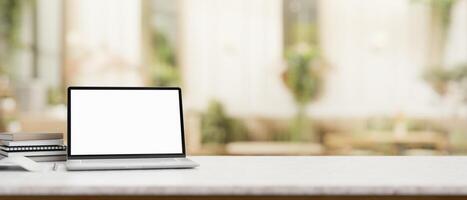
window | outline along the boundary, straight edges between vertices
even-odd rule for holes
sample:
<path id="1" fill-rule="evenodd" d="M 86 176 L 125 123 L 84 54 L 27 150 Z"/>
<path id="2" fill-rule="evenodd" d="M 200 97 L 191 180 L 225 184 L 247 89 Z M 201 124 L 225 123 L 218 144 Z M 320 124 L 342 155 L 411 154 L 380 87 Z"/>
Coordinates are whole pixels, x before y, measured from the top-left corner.
<path id="1" fill-rule="evenodd" d="M 144 13 L 143 20 L 147 25 L 143 28 L 146 35 L 144 43 L 146 47 L 146 61 L 148 65 L 149 85 L 160 86 L 175 86 L 180 85 L 181 80 L 180 73 L 180 69 L 178 63 L 178 54 L 177 50 L 179 37 L 178 32 L 178 1 L 154 0 L 144 1 L 148 5 L 143 7 L 147 13 Z"/>

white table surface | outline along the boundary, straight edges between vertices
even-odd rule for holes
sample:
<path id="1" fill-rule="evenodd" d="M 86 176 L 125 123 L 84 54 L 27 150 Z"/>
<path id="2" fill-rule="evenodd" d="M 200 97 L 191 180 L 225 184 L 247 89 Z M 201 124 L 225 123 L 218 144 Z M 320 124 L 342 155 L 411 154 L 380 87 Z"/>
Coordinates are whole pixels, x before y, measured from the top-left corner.
<path id="1" fill-rule="evenodd" d="M 202 165 L 197 169 L 144 170 L 95 171 L 79 172 L 66 172 L 61 164 L 57 171 L 43 172 L 0 171 L 0 195 L 175 195 L 389 195 L 393 194 L 406 195 L 467 195 L 467 157 L 326 157 L 252 157 L 209 156 L 205 157 L 189 157 Z"/>

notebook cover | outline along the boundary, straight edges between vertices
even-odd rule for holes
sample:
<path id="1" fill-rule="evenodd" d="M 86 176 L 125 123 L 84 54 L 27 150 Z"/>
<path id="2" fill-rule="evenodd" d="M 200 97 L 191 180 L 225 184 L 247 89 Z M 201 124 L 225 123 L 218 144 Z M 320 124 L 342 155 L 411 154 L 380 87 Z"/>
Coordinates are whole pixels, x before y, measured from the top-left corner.
<path id="1" fill-rule="evenodd" d="M 61 133 L 0 133 L 0 140 L 20 141 L 27 140 L 39 140 L 58 139 L 63 139 L 63 134 Z"/>

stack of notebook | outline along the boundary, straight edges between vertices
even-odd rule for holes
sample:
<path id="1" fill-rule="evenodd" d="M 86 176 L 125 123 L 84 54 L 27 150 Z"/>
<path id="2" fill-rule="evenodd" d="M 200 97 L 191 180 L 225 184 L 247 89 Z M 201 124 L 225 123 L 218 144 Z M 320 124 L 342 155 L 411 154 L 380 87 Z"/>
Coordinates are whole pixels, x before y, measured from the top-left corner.
<path id="1" fill-rule="evenodd" d="M 63 133 L 0 133 L 0 157 L 9 157 L 17 155 L 24 156 L 36 161 L 59 161 L 66 160 L 66 148 L 63 144 Z"/>

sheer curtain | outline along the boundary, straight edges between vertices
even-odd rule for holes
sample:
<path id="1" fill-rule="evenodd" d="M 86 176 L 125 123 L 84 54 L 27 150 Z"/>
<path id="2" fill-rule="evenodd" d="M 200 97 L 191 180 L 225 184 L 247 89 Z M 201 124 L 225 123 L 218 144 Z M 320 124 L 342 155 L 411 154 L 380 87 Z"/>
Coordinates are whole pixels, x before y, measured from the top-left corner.
<path id="1" fill-rule="evenodd" d="M 279 115 L 285 110 L 290 110 L 291 104 L 285 104 L 285 107 L 277 106 L 292 101 L 280 79 L 283 70 L 282 59 L 282 2 L 278 0 L 237 0 L 233 1 L 203 0 L 193 0 L 191 1 L 181 1 L 180 9 L 181 17 L 181 58 L 186 101 L 187 107 L 200 111 L 204 109 L 210 100 L 215 99 L 220 100 L 225 106 L 229 114 L 240 116 L 263 115 Z"/>
<path id="2" fill-rule="evenodd" d="M 141 1 L 127 0 L 101 0 L 97 1 L 89 0 L 71 0 L 67 2 L 67 20 L 66 33 L 67 61 L 66 78 L 68 84 L 89 85 L 139 85 L 143 84 L 141 72 Z"/>

